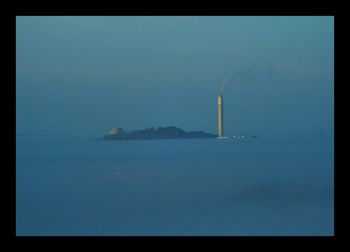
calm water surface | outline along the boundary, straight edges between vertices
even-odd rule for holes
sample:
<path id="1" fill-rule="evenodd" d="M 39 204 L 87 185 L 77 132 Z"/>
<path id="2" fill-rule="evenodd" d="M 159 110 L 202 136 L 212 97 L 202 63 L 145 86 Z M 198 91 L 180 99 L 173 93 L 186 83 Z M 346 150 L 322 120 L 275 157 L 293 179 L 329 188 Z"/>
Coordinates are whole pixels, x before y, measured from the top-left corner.
<path id="1" fill-rule="evenodd" d="M 282 141 L 250 138 L 239 140 L 195 139 L 127 141 L 99 141 L 82 138 L 73 138 L 54 136 L 17 136 L 16 145 L 16 235 L 231 235 L 334 235 L 333 158 L 333 141 L 324 139 L 306 139 Z"/>

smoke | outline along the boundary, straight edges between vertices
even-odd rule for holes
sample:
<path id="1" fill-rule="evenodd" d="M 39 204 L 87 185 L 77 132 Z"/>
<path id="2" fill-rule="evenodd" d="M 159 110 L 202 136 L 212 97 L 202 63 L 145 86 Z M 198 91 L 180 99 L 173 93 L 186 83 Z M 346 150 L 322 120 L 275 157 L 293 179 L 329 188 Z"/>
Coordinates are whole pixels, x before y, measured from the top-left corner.
<path id="1" fill-rule="evenodd" d="M 221 83 L 220 90 L 220 94 L 223 94 L 223 92 L 225 88 L 225 86 L 232 82 L 233 78 L 225 78 Z"/>
<path id="2" fill-rule="evenodd" d="M 221 83 L 220 88 L 220 94 L 223 94 L 224 91 L 227 86 L 234 83 L 236 84 L 241 83 L 255 83 L 258 81 L 262 81 L 270 79 L 272 79 L 274 70 L 271 68 L 265 68 L 253 66 L 241 66 L 240 68 L 236 69 L 233 73 L 231 77 L 228 77 L 224 79 Z"/>

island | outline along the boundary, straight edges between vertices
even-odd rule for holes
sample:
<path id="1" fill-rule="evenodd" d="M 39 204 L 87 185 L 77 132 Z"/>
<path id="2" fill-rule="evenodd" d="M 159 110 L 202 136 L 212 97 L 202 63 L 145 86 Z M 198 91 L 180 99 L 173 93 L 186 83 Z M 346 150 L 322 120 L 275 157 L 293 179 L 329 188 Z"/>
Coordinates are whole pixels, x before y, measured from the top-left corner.
<path id="1" fill-rule="evenodd" d="M 209 133 L 202 131 L 193 131 L 187 132 L 177 127 L 171 126 L 166 127 L 153 128 L 147 128 L 143 130 L 128 131 L 130 132 L 125 131 L 121 128 L 112 128 L 108 134 L 103 137 L 104 140 L 128 140 L 161 139 L 180 139 L 187 138 L 185 139 L 198 138 L 217 138 L 217 135 Z"/>

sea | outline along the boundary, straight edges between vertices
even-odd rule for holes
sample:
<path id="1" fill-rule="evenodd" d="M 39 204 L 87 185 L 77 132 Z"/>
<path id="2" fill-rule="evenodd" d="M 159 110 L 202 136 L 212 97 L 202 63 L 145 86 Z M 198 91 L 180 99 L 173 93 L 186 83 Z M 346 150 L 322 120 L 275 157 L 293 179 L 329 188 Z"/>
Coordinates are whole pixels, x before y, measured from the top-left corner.
<path id="1" fill-rule="evenodd" d="M 46 135 L 17 135 L 16 140 L 16 236 L 23 236 L 334 236 L 334 148 L 333 139 L 324 137 L 277 138 L 273 139 L 265 137 L 233 139 L 180 139 L 158 140 L 114 140 L 106 141 L 81 137 Z"/>

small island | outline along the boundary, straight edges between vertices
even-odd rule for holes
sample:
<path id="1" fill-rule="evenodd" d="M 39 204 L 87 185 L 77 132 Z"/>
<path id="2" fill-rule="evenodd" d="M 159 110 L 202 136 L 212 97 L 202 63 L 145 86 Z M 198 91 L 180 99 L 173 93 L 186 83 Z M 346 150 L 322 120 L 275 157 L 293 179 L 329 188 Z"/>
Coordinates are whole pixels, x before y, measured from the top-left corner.
<path id="1" fill-rule="evenodd" d="M 112 128 L 108 134 L 103 137 L 104 140 L 135 140 L 156 139 L 179 139 L 184 138 L 188 139 L 193 138 L 217 138 L 217 135 L 209 133 L 202 131 L 193 131 L 187 132 L 179 128 L 172 126 L 167 127 L 151 128 L 147 128 L 144 130 L 137 130 L 128 132 L 123 130 L 122 128 Z"/>

